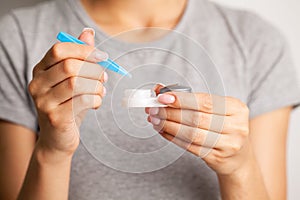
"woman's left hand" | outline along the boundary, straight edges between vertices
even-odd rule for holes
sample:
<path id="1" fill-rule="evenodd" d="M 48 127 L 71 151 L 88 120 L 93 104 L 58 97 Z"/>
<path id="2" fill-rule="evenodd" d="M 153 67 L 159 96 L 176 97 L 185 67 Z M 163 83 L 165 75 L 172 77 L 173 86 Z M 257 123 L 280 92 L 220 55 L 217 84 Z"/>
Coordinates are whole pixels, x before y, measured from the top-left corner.
<path id="1" fill-rule="evenodd" d="M 170 92 L 158 96 L 158 102 L 169 105 L 165 108 L 146 108 L 146 113 L 149 114 L 148 121 L 152 123 L 155 130 L 157 130 L 163 137 L 179 146 L 200 157 L 219 175 L 228 175 L 234 172 L 247 162 L 251 152 L 248 138 L 249 132 L 249 111 L 247 106 L 239 100 L 231 97 L 216 96 L 203 93 L 193 93 Z"/>

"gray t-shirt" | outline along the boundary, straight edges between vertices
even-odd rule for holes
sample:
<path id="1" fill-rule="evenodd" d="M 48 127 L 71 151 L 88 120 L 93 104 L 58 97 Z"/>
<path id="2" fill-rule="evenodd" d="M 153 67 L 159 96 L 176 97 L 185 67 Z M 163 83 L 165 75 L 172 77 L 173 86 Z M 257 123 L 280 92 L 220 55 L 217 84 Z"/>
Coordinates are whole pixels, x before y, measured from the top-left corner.
<path id="1" fill-rule="evenodd" d="M 295 69 L 291 61 L 285 40 L 275 28 L 252 13 L 227 8 L 205 0 L 190 0 L 180 21 L 173 31 L 152 42 L 142 43 L 129 43 L 119 40 L 130 35 L 135 30 L 111 38 L 101 31 L 84 10 L 78 0 L 59 0 L 39 4 L 34 7 L 18 9 L 5 16 L 0 23 L 0 118 L 29 128 L 38 133 L 38 126 L 35 108 L 26 87 L 32 78 L 32 70 L 35 65 L 56 41 L 56 36 L 59 31 L 65 31 L 73 35 L 79 35 L 84 27 L 93 27 L 96 31 L 96 40 L 99 48 L 109 52 L 111 58 L 130 71 L 134 77 L 130 79 L 107 70 L 110 78 L 106 86 L 108 94 L 99 110 L 88 113 L 81 128 L 81 143 L 73 159 L 69 199 L 187 199 L 219 199 L 220 194 L 215 173 L 200 159 L 163 140 L 146 121 L 146 116 L 141 109 L 126 109 L 121 106 L 123 91 L 130 88 L 149 87 L 157 82 L 166 83 L 179 83 L 191 86 L 194 92 L 209 92 L 213 94 L 231 96 L 238 98 L 249 105 L 251 118 L 288 105 L 297 105 L 300 101 L 300 88 Z M 162 29 L 153 29 L 153 34 L 160 33 Z"/>

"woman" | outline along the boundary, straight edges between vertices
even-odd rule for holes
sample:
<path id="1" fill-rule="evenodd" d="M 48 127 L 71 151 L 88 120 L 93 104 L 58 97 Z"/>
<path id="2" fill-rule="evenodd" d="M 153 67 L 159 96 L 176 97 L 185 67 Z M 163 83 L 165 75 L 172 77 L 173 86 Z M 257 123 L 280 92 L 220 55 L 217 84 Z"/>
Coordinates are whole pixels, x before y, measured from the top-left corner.
<path id="1" fill-rule="evenodd" d="M 280 34 L 272 26 L 250 13 L 234 10 L 203 0 L 80 0 L 49 1 L 32 8 L 27 8 L 14 11 L 2 19 L 1 24 L 0 44 L 1 70 L 0 155 L 0 199 L 181 199 L 230 199 L 286 199 L 286 137 L 289 117 L 292 107 L 299 103 L 300 96 L 294 69 L 291 63 L 284 40 Z M 159 101 L 170 106 L 164 109 L 147 108 L 148 119 L 163 138 L 188 151 L 175 162 L 165 168 L 146 173 L 134 174 L 115 170 L 97 162 L 79 142 L 79 133 L 85 130 L 92 135 L 96 133 L 91 127 L 95 126 L 86 115 L 88 109 L 98 109 L 97 113 L 109 113 L 109 102 L 105 102 L 105 94 L 109 99 L 118 76 L 99 67 L 96 63 L 107 59 L 108 54 L 95 49 L 95 34 L 92 28 L 85 29 L 78 38 L 89 44 L 85 46 L 68 43 L 54 43 L 55 35 L 60 31 L 66 31 L 72 34 L 78 34 L 83 27 L 93 27 L 96 31 L 96 41 L 105 41 L 110 36 L 144 27 L 157 27 L 161 30 L 173 30 L 189 37 L 203 46 L 214 61 L 223 80 L 226 95 L 218 94 L 210 95 L 206 92 L 189 93 L 171 92 L 160 96 Z M 160 31 L 154 35 L 151 29 L 139 29 L 108 43 L 99 49 L 110 52 L 110 56 L 117 55 L 136 47 L 145 47 L 158 43 L 171 50 L 180 40 L 171 39 L 169 31 Z M 164 55 L 152 53 L 129 57 L 127 63 L 119 61 L 127 66 L 155 60 L 160 63 L 167 60 Z M 109 125 L 109 115 L 99 123 L 110 132 L 121 145 L 138 148 L 141 143 L 130 145 L 120 137 L 118 129 Z M 182 43 L 180 47 L 183 51 L 198 55 L 188 44 Z M 205 139 L 213 135 L 217 135 L 216 143 L 206 146 Z M 213 124 L 213 119 L 222 119 L 222 128 Z M 168 77 L 164 73 L 157 75 L 157 81 Z M 92 137 L 87 137 L 87 141 L 97 144 Z M 218 81 L 208 74 L 205 79 Z M 201 157 L 208 167 L 200 165 Z M 200 85 L 196 78 L 190 81 Z M 112 160 L 118 155 L 111 155 Z"/>

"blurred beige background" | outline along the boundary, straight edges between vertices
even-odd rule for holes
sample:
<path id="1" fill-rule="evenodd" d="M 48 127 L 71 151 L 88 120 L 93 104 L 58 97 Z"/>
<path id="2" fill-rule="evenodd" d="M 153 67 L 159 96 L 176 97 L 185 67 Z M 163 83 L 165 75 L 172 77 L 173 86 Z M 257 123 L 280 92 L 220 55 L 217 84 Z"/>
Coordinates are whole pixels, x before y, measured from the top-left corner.
<path id="1" fill-rule="evenodd" d="M 299 75 L 300 78 L 300 27 L 299 23 L 300 17 L 300 0 L 214 0 L 214 1 L 234 7 L 253 10 L 263 17 L 271 22 L 283 31 L 289 41 L 292 49 L 295 62 L 298 67 Z M 293 200 L 300 199 L 300 192 L 299 188 L 300 182 L 300 145 L 297 143 L 300 143 L 300 108 L 293 112 L 292 116 L 288 142 L 288 199 Z M 32 5 L 37 2 L 44 1 L 42 0 L 0 0 L 0 16 L 6 13 L 12 8 L 28 5 Z"/>

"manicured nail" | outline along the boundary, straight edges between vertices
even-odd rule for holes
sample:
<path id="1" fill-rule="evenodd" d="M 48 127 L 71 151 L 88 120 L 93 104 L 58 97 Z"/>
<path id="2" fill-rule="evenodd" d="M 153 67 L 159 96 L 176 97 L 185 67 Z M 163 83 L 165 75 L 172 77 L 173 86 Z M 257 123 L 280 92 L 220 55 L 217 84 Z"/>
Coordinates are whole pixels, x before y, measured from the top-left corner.
<path id="1" fill-rule="evenodd" d="M 95 35 L 95 30 L 92 28 L 84 28 L 82 32 L 88 32 L 92 34 L 94 37 Z"/>
<path id="2" fill-rule="evenodd" d="M 166 104 L 170 104 L 175 102 L 175 97 L 173 95 L 165 94 L 161 94 L 163 95 L 159 95 L 158 100 L 160 102 Z"/>
<path id="3" fill-rule="evenodd" d="M 150 116 L 151 122 L 153 125 L 159 125 L 161 121 L 159 118 L 154 117 Z"/>
<path id="4" fill-rule="evenodd" d="M 100 51 L 96 49 L 93 53 L 93 57 L 97 60 L 95 61 L 106 61 L 108 58 L 109 57 L 107 53 L 105 52 Z"/>
<path id="5" fill-rule="evenodd" d="M 103 88 L 103 97 L 106 96 L 107 92 L 106 88 L 104 86 Z"/>
<path id="6" fill-rule="evenodd" d="M 164 87 L 167 86 L 165 84 L 161 83 L 156 83 L 156 85 L 160 85 Z"/>
<path id="7" fill-rule="evenodd" d="M 149 110 L 149 114 L 152 115 L 157 115 L 159 112 L 159 108 L 155 107 L 151 107 Z"/>
<path id="8" fill-rule="evenodd" d="M 104 82 L 105 84 L 108 80 L 108 76 L 107 72 L 104 72 L 103 76 Z"/>

